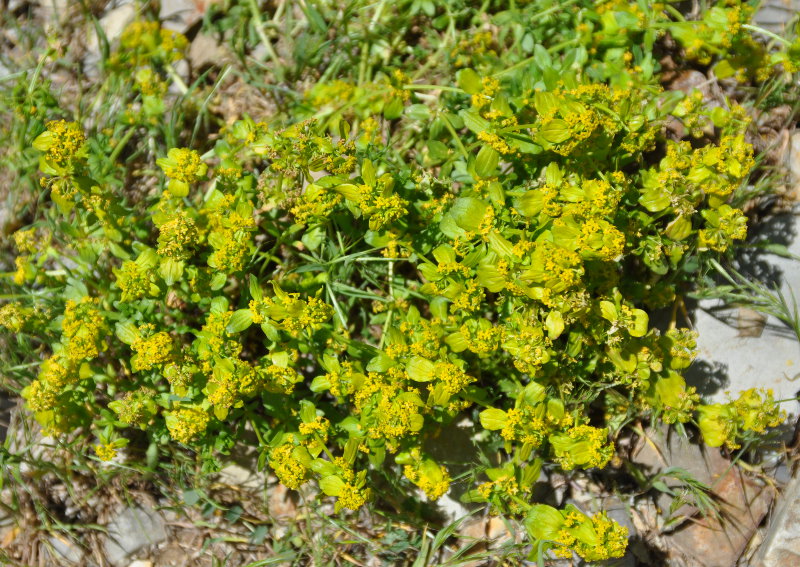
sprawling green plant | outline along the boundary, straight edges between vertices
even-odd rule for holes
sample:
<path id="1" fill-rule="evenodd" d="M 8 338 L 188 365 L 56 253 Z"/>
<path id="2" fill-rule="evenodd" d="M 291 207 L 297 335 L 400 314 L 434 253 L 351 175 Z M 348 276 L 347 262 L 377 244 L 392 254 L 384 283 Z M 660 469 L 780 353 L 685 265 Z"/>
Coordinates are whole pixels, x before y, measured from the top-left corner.
<path id="1" fill-rule="evenodd" d="M 466 495 L 500 513 L 522 516 L 536 550 L 600 560 L 624 554 L 627 531 L 601 513 L 590 517 L 571 505 L 562 511 L 530 500 L 541 470 L 605 468 L 615 457 L 614 440 L 633 417 L 652 416 L 670 424 L 696 421 L 708 444 L 735 446 L 743 434 L 779 424 L 783 417 L 769 393 L 749 392 L 727 405 L 703 405 L 681 375 L 694 358 L 695 334 L 673 324 L 661 331 L 649 325 L 648 310 L 678 305 L 701 260 L 723 253 L 746 236 L 746 217 L 728 201 L 754 168 L 753 150 L 745 139 L 748 113 L 733 101 L 711 106 L 699 93 L 663 92 L 652 46 L 667 32 L 685 47 L 687 56 L 746 80 L 747 73 L 780 76 L 794 70 L 791 49 L 772 50 L 752 39 L 746 4 L 721 1 L 698 21 L 688 21 L 668 2 L 529 2 L 492 11 L 493 28 L 454 31 L 476 14 L 455 1 L 444 12 L 426 1 L 379 7 L 376 23 L 402 9 L 431 22 L 431 34 L 447 29 L 441 64 L 428 74 L 417 68 L 412 47 L 394 46 L 383 63 L 325 73 L 285 114 L 252 118 L 244 115 L 208 144 L 168 148 L 138 183 L 150 191 L 129 191 L 116 159 L 137 133 L 156 133 L 185 39 L 150 22 L 137 22 L 123 34 L 119 51 L 109 59 L 109 76 L 129 83 L 130 104 L 113 130 L 86 132 L 78 121 L 42 121 L 31 144 L 40 152 L 42 204 L 33 225 L 14 234 L 19 253 L 13 279 L 23 298 L 0 308 L 0 324 L 36 346 L 45 359 L 22 393 L 48 433 L 96 437 L 96 455 L 105 461 L 143 434 L 152 446 L 181 445 L 198 452 L 207 469 L 254 431 L 264 464 L 290 489 L 313 481 L 342 508 L 356 510 L 372 499 L 381 474 L 404 479 L 434 501 L 446 493 L 452 480 L 447 468 L 426 452 L 427 441 L 454 420 L 471 415 L 489 432 L 489 445 L 503 454 L 501 466 L 473 472 L 487 478 Z M 681 124 L 686 135 L 666 136 L 666 123 Z"/>

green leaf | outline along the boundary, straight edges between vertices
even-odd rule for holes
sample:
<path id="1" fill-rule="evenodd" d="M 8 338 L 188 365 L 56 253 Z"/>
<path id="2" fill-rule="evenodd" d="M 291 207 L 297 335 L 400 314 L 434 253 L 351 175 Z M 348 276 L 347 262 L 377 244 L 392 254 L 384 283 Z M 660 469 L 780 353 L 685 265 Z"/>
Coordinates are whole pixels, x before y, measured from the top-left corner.
<path id="1" fill-rule="evenodd" d="M 638 309 L 633 309 L 633 325 L 629 330 L 629 334 L 634 337 L 641 337 L 647 334 L 649 322 L 649 317 L 645 311 Z"/>
<path id="2" fill-rule="evenodd" d="M 263 299 L 263 292 L 260 286 L 256 277 L 252 274 L 248 274 L 248 284 L 250 296 L 254 301 L 259 301 Z"/>
<path id="3" fill-rule="evenodd" d="M 455 221 L 458 226 L 464 230 L 471 231 L 477 231 L 480 227 L 488 207 L 487 203 L 479 199 L 472 197 L 461 197 L 455 201 L 449 213 Z"/>
<path id="4" fill-rule="evenodd" d="M 467 68 L 462 70 L 458 73 L 457 82 L 458 86 L 468 94 L 476 94 L 482 91 L 483 87 L 482 81 L 479 75 L 472 69 Z"/>
<path id="5" fill-rule="evenodd" d="M 507 420 L 507 416 L 505 411 L 495 408 L 490 408 L 480 412 L 480 419 L 482 427 L 488 430 L 499 430 L 506 426 Z"/>
<path id="6" fill-rule="evenodd" d="M 545 322 L 545 327 L 551 340 L 557 339 L 562 333 L 565 327 L 562 314 L 557 309 L 549 312 Z"/>
<path id="7" fill-rule="evenodd" d="M 381 373 L 386 371 L 397 364 L 396 362 L 383 352 L 381 352 L 370 360 L 366 367 L 366 372 L 377 372 Z"/>
<path id="8" fill-rule="evenodd" d="M 566 122 L 560 119 L 554 119 L 545 125 L 538 131 L 537 138 L 542 140 L 547 143 L 556 144 L 563 142 L 569 139 L 572 135 L 569 127 Z"/>
<path id="9" fill-rule="evenodd" d="M 227 326 L 226 327 L 226 331 L 230 334 L 240 333 L 250 327 L 253 321 L 253 312 L 249 309 L 239 309 L 233 313 Z"/>
<path id="10" fill-rule="evenodd" d="M 322 375 L 314 378 L 310 384 L 309 388 L 312 392 L 317 393 L 330 389 L 331 385 L 330 381 L 326 375 Z"/>
<path id="11" fill-rule="evenodd" d="M 130 345 L 134 343 L 140 336 L 137 326 L 132 321 L 126 321 L 122 322 L 118 322 L 115 326 L 115 334 L 124 344 Z"/>
<path id="12" fill-rule="evenodd" d="M 376 175 L 376 170 L 371 160 L 365 159 L 361 165 L 361 176 L 365 184 L 371 187 L 375 186 L 377 178 Z"/>
<path id="13" fill-rule="evenodd" d="M 160 267 L 159 272 L 166 284 L 170 286 L 180 280 L 184 272 L 184 262 L 170 258 L 163 258 Z"/>
<path id="14" fill-rule="evenodd" d="M 611 302 L 603 299 L 600 303 L 601 314 L 603 318 L 611 322 L 615 322 L 618 317 L 617 311 L 615 305 Z"/>
<path id="15" fill-rule="evenodd" d="M 477 175 L 485 178 L 493 175 L 499 163 L 499 154 L 495 149 L 488 145 L 484 145 L 479 151 L 475 162 L 475 170 Z"/>
<path id="16" fill-rule="evenodd" d="M 434 363 L 424 358 L 417 356 L 413 356 L 406 366 L 406 372 L 411 379 L 420 382 L 427 382 L 433 379 L 434 375 L 435 367 Z"/>
<path id="17" fill-rule="evenodd" d="M 429 108 L 425 105 L 421 104 L 413 104 L 405 109 L 405 114 L 413 120 L 417 121 L 421 121 L 428 120 L 431 116 Z"/>
<path id="18" fill-rule="evenodd" d="M 349 183 L 345 183 L 334 187 L 334 191 L 340 194 L 350 201 L 357 202 L 361 202 L 361 191 L 358 186 Z"/>
<path id="19" fill-rule="evenodd" d="M 564 519 L 561 513 L 556 509 L 550 506 L 542 504 L 534 504 L 529 510 L 526 516 L 525 525 L 529 533 L 534 539 L 541 540 L 552 540 L 557 539 L 558 533 L 564 523 Z"/>
<path id="20" fill-rule="evenodd" d="M 678 241 L 686 238 L 691 234 L 692 228 L 691 221 L 682 214 L 668 224 L 665 230 L 665 232 L 668 237 Z"/>
<path id="21" fill-rule="evenodd" d="M 480 116 L 479 112 L 473 109 L 463 110 L 459 112 L 459 116 L 463 119 L 465 126 L 471 131 L 476 134 L 480 132 L 488 130 L 491 126 L 490 122 Z"/>
<path id="22" fill-rule="evenodd" d="M 339 496 L 345 486 L 345 482 L 339 477 L 334 475 L 330 475 L 323 478 L 319 481 L 319 487 L 327 496 Z"/>
<path id="23" fill-rule="evenodd" d="M 227 274 L 223 272 L 217 272 L 212 278 L 209 284 L 210 288 L 215 291 L 222 289 L 225 285 L 227 281 Z"/>
<path id="24" fill-rule="evenodd" d="M 388 120 L 393 120 L 398 118 L 402 116 L 404 105 L 403 100 L 398 97 L 393 97 L 390 101 L 384 108 L 384 117 Z"/>

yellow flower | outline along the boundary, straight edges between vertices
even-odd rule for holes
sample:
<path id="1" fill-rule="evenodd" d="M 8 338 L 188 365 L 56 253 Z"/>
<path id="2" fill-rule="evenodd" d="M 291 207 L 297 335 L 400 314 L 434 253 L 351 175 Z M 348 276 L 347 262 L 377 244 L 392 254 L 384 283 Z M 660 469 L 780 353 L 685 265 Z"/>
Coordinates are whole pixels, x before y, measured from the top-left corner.
<path id="1" fill-rule="evenodd" d="M 170 434 L 176 441 L 187 444 L 199 435 L 205 432 L 210 418 L 206 412 L 200 409 L 191 407 L 186 407 L 170 412 L 165 415 L 165 421 Z"/>
<path id="2" fill-rule="evenodd" d="M 178 260 L 183 260 L 191 256 L 191 246 L 197 242 L 198 235 L 194 220 L 187 216 L 185 212 L 179 212 L 159 227 L 158 248 L 157 250 L 159 255 Z"/>
<path id="3" fill-rule="evenodd" d="M 295 447 L 292 443 L 285 443 L 270 450 L 268 454 L 268 463 L 282 484 L 291 489 L 296 490 L 309 479 L 309 472 L 292 454 Z"/>
<path id="4" fill-rule="evenodd" d="M 360 489 L 350 483 L 344 483 L 336 503 L 337 508 L 343 507 L 352 510 L 357 510 L 366 503 L 371 494 L 371 489 Z"/>
<path id="5" fill-rule="evenodd" d="M 117 452 L 116 448 L 111 444 L 102 444 L 94 446 L 94 450 L 98 458 L 103 461 L 110 461 L 116 456 Z"/>
<path id="6" fill-rule="evenodd" d="M 78 303 L 71 300 L 67 301 L 62 325 L 63 335 L 66 341 L 66 352 L 69 359 L 75 361 L 94 358 L 98 356 L 100 347 L 103 346 L 102 337 L 104 326 L 104 319 L 97 305 L 99 300 L 85 297 Z"/>
<path id="7" fill-rule="evenodd" d="M 154 367 L 167 363 L 171 360 L 173 344 L 172 340 L 168 333 L 164 332 L 158 332 L 147 338 L 139 338 L 132 343 L 131 348 L 136 354 L 131 360 L 131 367 L 134 372 L 151 370 Z"/>

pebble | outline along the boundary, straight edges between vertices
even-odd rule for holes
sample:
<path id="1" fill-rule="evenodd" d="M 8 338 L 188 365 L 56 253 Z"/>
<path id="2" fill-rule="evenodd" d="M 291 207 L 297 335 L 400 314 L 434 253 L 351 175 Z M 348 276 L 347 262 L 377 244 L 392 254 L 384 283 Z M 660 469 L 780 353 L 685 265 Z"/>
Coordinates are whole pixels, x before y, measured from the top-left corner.
<path id="1" fill-rule="evenodd" d="M 800 476 L 793 479 L 784 491 L 779 504 L 764 537 L 764 541 L 752 567 L 786 567 L 792 565 L 800 565 Z"/>
<path id="2" fill-rule="evenodd" d="M 105 543 L 106 559 L 114 566 L 128 565 L 129 558 L 142 548 L 160 543 L 168 539 L 163 518 L 159 513 L 151 509 L 139 507 L 127 507 L 108 524 L 108 538 Z"/>

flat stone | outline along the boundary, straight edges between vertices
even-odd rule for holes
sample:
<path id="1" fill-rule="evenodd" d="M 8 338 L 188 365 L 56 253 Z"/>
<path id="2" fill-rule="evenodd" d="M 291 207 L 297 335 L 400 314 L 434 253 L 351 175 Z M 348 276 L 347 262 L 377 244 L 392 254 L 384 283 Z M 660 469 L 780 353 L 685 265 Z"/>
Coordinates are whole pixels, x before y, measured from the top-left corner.
<path id="1" fill-rule="evenodd" d="M 212 0 L 162 0 L 160 3 L 160 10 L 159 17 L 162 21 L 163 27 L 169 29 L 182 33 L 184 33 L 202 18 L 207 8 L 212 2 Z"/>
<path id="2" fill-rule="evenodd" d="M 225 64 L 234 62 L 235 58 L 228 47 L 220 42 L 214 37 L 208 34 L 198 33 L 191 43 L 189 49 L 188 58 L 195 69 L 200 69 L 209 65 L 221 67 Z"/>
<path id="3" fill-rule="evenodd" d="M 632 454 L 632 462 L 644 469 L 645 475 L 652 476 L 670 468 L 684 469 L 690 476 L 714 490 L 731 469 L 731 463 L 721 455 L 720 450 L 692 443 L 680 437 L 674 430 L 662 426 L 658 428 L 651 428 L 645 431 L 645 437 L 640 439 Z M 689 503 L 682 504 L 670 513 L 674 498 L 662 491 L 657 498 L 658 516 L 650 520 L 651 528 L 657 529 L 662 533 L 667 533 L 677 528 L 697 513 L 698 509 Z M 671 475 L 666 475 L 660 479 L 668 488 L 680 493 L 685 486 L 683 482 Z"/>
<path id="4" fill-rule="evenodd" d="M 125 509 L 107 525 L 108 537 L 105 544 L 105 548 L 107 560 L 113 565 L 120 566 L 128 565 L 131 556 L 144 547 L 160 543 L 168 539 L 163 519 L 160 514 L 153 510 L 140 507 L 130 507 Z"/>
<path id="5" fill-rule="evenodd" d="M 800 2 L 797 0 L 767 0 L 759 4 L 759 9 L 754 16 L 754 23 L 763 28 L 774 33 L 782 34 L 786 32 L 786 26 L 800 9 Z"/>
<path id="6" fill-rule="evenodd" d="M 774 495 L 771 487 L 762 485 L 746 476 L 738 468 L 732 467 L 714 487 L 714 493 L 720 505 L 719 517 L 708 516 L 697 520 L 686 527 L 666 536 L 669 549 L 678 551 L 688 559 L 689 564 L 700 565 L 707 567 L 735 567 L 762 520 L 767 514 Z"/>
<path id="7" fill-rule="evenodd" d="M 761 547 L 754 562 L 754 567 L 787 567 L 791 565 L 800 565 L 800 477 L 796 477 L 787 485 L 779 499 L 779 503 L 776 511 L 770 522 Z"/>
<path id="8" fill-rule="evenodd" d="M 54 553 L 55 555 L 54 559 L 60 562 L 66 562 L 70 564 L 81 564 L 84 558 L 83 550 L 79 546 L 69 539 L 61 535 L 52 535 L 47 538 L 48 545 L 46 547 L 51 555 Z"/>
<path id="9" fill-rule="evenodd" d="M 268 488 L 268 510 L 272 519 L 282 519 L 293 518 L 297 513 L 297 496 L 289 489 L 281 484 L 277 484 Z"/>
<path id="10" fill-rule="evenodd" d="M 254 490 L 259 490 L 263 488 L 267 482 L 267 478 L 265 474 L 261 472 L 251 470 L 238 464 L 231 464 L 222 469 L 219 473 L 218 482 L 231 486 Z"/>

